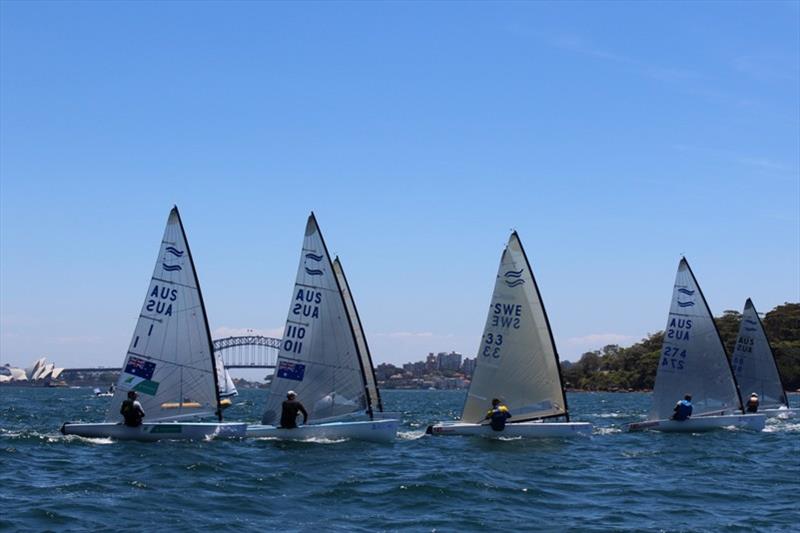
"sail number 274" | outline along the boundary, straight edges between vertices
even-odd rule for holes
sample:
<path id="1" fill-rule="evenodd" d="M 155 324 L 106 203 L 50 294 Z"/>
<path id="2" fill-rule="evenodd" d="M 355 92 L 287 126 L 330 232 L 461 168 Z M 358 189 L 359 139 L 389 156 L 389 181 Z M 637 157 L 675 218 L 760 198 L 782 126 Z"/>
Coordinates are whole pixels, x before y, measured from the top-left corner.
<path id="1" fill-rule="evenodd" d="M 484 340 L 485 344 L 482 354 L 484 356 L 489 357 L 500 358 L 500 347 L 503 342 L 503 338 L 502 334 L 497 334 L 487 333 Z"/>

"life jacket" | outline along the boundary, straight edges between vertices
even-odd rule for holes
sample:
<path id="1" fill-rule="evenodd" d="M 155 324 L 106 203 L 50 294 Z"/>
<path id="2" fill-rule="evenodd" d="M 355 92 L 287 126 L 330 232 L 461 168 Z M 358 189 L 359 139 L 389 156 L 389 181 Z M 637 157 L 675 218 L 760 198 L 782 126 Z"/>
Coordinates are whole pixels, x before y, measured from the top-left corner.
<path id="1" fill-rule="evenodd" d="M 759 400 L 751 397 L 748 401 L 746 405 L 746 412 L 751 413 L 757 413 L 757 412 L 759 405 Z"/>
<path id="2" fill-rule="evenodd" d="M 511 415 L 507 407 L 503 405 L 499 405 L 491 409 L 488 413 L 490 420 L 490 425 L 494 431 L 502 431 L 506 424 L 506 420 L 511 417 Z"/>
<path id="3" fill-rule="evenodd" d="M 686 400 L 680 400 L 677 405 L 675 413 L 673 417 L 674 420 L 682 421 L 687 419 L 692 415 L 693 408 L 690 402 Z"/>
<path id="4" fill-rule="evenodd" d="M 141 409 L 136 407 L 134 400 L 127 399 L 123 401 L 120 411 L 124 418 L 125 425 L 131 427 L 139 427 L 142 423 L 143 417 L 143 413 Z"/>

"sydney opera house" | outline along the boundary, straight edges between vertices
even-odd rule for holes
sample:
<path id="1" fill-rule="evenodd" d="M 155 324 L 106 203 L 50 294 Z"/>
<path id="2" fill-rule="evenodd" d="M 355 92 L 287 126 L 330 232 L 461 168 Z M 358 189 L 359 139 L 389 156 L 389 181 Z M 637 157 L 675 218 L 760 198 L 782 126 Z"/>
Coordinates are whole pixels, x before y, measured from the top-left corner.
<path id="1" fill-rule="evenodd" d="M 48 385 L 55 384 L 58 380 L 64 369 L 47 362 L 46 358 L 43 357 L 35 361 L 31 367 L 24 369 L 11 367 L 10 365 L 0 366 L 0 384 L 15 384 Z"/>

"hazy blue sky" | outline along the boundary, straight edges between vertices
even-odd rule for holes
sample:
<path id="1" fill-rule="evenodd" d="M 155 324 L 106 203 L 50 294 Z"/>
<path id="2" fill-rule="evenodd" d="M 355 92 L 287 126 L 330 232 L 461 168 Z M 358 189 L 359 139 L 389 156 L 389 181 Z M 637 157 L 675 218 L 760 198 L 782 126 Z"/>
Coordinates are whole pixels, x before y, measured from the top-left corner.
<path id="1" fill-rule="evenodd" d="M 315 210 L 330 250 L 341 255 L 377 362 L 419 360 L 429 351 L 456 349 L 473 356 L 479 343 L 500 254 L 511 227 L 518 230 L 532 262 L 562 356 L 571 359 L 610 342 L 629 344 L 664 327 L 678 258 L 686 253 L 714 312 L 741 308 L 749 296 L 761 311 L 800 298 L 800 13 L 798 2 L 616 3 L 193 3 L 3 2 L 0 12 L 0 361 L 24 365 L 43 354 L 62 365 L 121 364 L 145 293 L 170 207 L 180 206 L 216 337 L 249 328 L 279 336 L 287 312 L 307 214 Z"/>

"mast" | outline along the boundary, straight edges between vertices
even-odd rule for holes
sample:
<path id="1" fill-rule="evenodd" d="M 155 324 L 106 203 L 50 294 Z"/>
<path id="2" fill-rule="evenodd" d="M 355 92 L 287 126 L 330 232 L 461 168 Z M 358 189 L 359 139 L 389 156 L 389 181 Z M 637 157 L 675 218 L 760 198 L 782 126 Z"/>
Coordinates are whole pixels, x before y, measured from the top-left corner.
<path id="1" fill-rule="evenodd" d="M 714 327 L 718 341 L 722 348 L 730 375 L 733 381 L 737 394 L 740 411 L 744 414 L 744 406 L 742 400 L 741 393 L 731 362 L 730 357 L 720 335 L 718 327 L 702 290 L 688 262 L 684 256 L 681 260 L 685 265 L 699 293 L 700 297 L 707 312 L 711 317 L 711 322 Z"/>
<path id="2" fill-rule="evenodd" d="M 383 412 L 383 408 L 373 364 L 367 340 L 356 304 L 339 257 L 337 256 L 334 261 L 334 265 L 338 265 L 338 272 L 334 266 L 334 271 L 340 273 L 346 290 L 349 297 L 349 302 L 352 306 L 354 314 L 352 318 L 355 322 L 360 331 L 364 344 L 364 348 L 366 353 L 362 354 L 357 338 L 355 338 L 355 344 L 360 356 L 359 361 L 363 379 L 368 405 L 368 411 L 372 419 L 373 415 L 372 409 L 373 405 L 373 400 L 376 400 L 379 412 Z M 373 399 L 370 389 L 365 362 L 369 364 L 369 370 L 374 386 L 376 398 Z M 345 302 L 345 309 L 349 315 L 348 302 Z M 361 355 L 365 356 L 366 362 L 364 359 Z"/>
<path id="3" fill-rule="evenodd" d="M 188 241 L 177 206 L 175 205 L 172 210 L 176 215 L 183 238 L 186 245 L 187 254 L 195 280 L 196 285 L 207 336 L 208 346 L 211 359 L 211 365 L 214 382 L 214 390 L 216 401 L 216 413 L 219 421 L 223 421 L 222 410 L 220 404 L 219 384 L 216 369 L 216 357 L 213 346 L 207 314 L 197 273 Z"/>
<path id="4" fill-rule="evenodd" d="M 569 412 L 565 390 L 564 391 L 562 372 L 559 357 L 552 332 L 551 326 L 541 294 L 536 281 L 535 275 L 529 261 L 523 245 L 516 231 L 511 234 L 516 238 L 519 243 L 520 248 L 528 270 L 530 272 L 533 283 L 545 320 L 549 337 L 552 347 L 558 371 L 558 376 L 565 413 L 564 412 L 565 421 L 569 423 Z"/>

